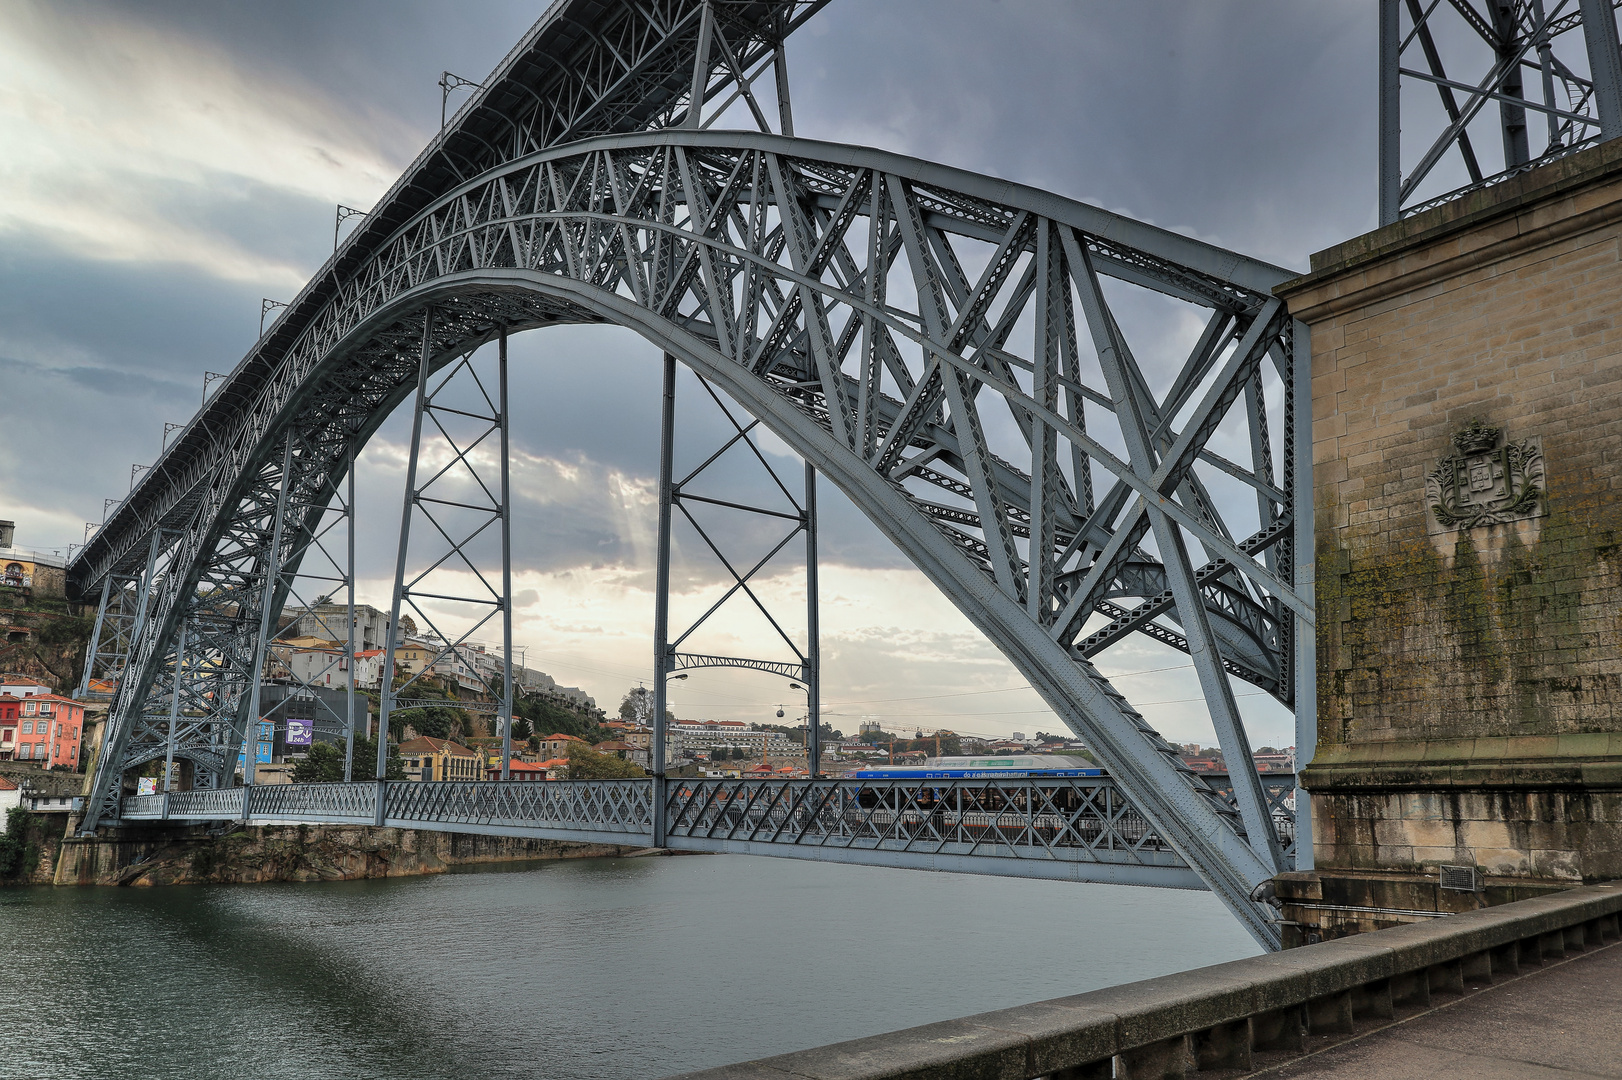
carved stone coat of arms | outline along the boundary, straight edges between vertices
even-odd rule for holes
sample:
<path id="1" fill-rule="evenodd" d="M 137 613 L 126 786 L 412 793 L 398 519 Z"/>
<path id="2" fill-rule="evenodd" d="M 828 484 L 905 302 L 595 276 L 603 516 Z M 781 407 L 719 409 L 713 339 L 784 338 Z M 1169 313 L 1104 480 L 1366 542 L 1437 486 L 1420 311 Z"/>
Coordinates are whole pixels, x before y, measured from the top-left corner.
<path id="1" fill-rule="evenodd" d="M 1540 516 L 1546 512 L 1545 470 L 1540 438 L 1535 437 L 1500 444 L 1500 429 L 1476 422 L 1453 436 L 1456 454 L 1439 460 L 1426 479 L 1426 494 L 1432 533 L 1506 523 Z"/>

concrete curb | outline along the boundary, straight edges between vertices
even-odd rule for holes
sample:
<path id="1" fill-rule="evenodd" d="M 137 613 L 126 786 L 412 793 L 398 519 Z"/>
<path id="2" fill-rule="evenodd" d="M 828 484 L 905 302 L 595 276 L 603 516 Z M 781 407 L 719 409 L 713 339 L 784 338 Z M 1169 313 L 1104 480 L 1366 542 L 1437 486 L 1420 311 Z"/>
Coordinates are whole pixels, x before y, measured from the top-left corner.
<path id="1" fill-rule="evenodd" d="M 1076 995 L 684 1075 L 673 1080 L 1027 1080 L 1061 1074 L 1066 1079 L 1183 1075 L 1205 1069 L 1250 1069 L 1256 1052 L 1301 1050 L 1307 1035 L 1351 1033 L 1358 1022 L 1389 1020 L 1401 1009 L 1430 1007 L 1432 992 L 1464 994 L 1466 980 L 1483 983 L 1622 937 L 1622 882 L 1612 882 L 1246 959 Z"/>

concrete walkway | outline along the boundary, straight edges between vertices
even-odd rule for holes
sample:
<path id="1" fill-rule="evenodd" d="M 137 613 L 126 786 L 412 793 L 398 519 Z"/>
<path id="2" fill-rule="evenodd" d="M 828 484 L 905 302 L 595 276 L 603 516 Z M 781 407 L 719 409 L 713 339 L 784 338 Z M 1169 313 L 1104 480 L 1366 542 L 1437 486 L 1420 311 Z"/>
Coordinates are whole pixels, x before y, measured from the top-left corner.
<path id="1" fill-rule="evenodd" d="M 1622 945 L 1610 945 L 1475 993 L 1303 1059 L 1252 1074 L 1274 1080 L 1435 1080 L 1443 1076 L 1475 1080 L 1556 1080 L 1560 1078 L 1622 1078 Z"/>

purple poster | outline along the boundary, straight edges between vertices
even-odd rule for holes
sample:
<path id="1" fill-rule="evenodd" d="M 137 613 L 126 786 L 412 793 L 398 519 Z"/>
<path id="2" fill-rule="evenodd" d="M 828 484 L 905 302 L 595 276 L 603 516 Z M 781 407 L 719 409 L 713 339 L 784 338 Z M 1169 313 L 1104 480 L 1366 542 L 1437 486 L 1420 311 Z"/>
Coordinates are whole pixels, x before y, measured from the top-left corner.
<path id="1" fill-rule="evenodd" d="M 309 720 L 297 719 L 287 719 L 286 746 L 310 746 L 312 742 L 313 726 Z"/>

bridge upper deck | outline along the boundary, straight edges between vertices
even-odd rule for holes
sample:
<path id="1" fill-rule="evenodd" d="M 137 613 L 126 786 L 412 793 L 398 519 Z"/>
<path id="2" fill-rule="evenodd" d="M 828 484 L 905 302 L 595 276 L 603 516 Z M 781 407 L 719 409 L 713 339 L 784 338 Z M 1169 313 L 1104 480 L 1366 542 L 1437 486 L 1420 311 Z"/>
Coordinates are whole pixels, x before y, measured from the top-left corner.
<path id="1" fill-rule="evenodd" d="M 71 584 L 87 596 L 109 574 L 138 575 L 144 562 L 146 539 L 155 528 L 178 529 L 197 509 L 200 486 L 220 463 L 235 416 L 258 396 L 293 344 L 359 268 L 404 224 L 453 188 L 505 161 L 585 138 L 650 130 L 682 123 L 690 107 L 694 82 L 693 61 L 704 5 L 698 0 L 556 0 L 378 201 L 220 385 L 73 558 L 68 568 Z M 712 10 L 745 71 L 769 58 L 778 44 L 826 4 L 828 0 L 740 0 Z M 716 50 L 702 92 L 705 102 L 725 92 L 732 78 L 726 57 Z"/>

